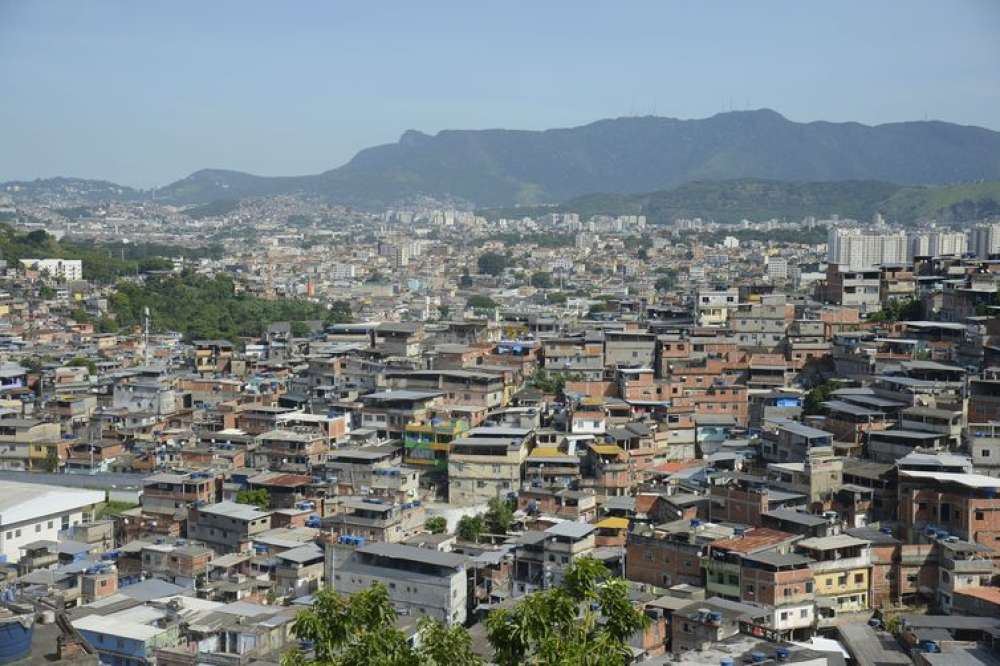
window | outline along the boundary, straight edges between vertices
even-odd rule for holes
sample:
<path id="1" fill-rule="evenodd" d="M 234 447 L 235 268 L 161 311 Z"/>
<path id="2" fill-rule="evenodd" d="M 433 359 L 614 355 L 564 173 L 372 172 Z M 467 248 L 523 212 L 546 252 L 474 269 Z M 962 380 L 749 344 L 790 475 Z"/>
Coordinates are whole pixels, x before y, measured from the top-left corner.
<path id="1" fill-rule="evenodd" d="M 860 573 L 858 573 L 854 575 L 854 583 L 857 584 L 862 584 L 864 581 L 864 574 Z"/>
<path id="2" fill-rule="evenodd" d="M 846 586 L 847 584 L 847 575 L 845 574 L 843 575 L 838 576 L 838 585 L 841 586 Z"/>
<path id="3" fill-rule="evenodd" d="M 981 452 L 981 456 L 984 457 L 989 457 L 990 455 L 990 450 L 988 449 L 983 449 Z"/>
<path id="4" fill-rule="evenodd" d="M 22 533 L 21 529 L 17 529 L 15 533 L 16 538 L 17 537 L 21 537 Z"/>
<path id="5" fill-rule="evenodd" d="M 978 511 L 978 509 L 975 513 L 975 520 L 980 521 L 984 520 L 985 519 L 985 515 L 983 511 Z"/>
<path id="6" fill-rule="evenodd" d="M 13 533 L 12 531 L 8 531 L 7 533 L 6 531 L 6 539 L 8 539 L 8 540 L 13 538 Z"/>
<path id="7" fill-rule="evenodd" d="M 52 529 L 53 527 L 54 521 L 51 520 L 47 522 L 47 527 L 48 529 Z"/>
<path id="8" fill-rule="evenodd" d="M 789 613 L 787 612 L 781 612 L 780 616 L 780 620 L 783 621 L 787 621 Z"/>
<path id="9" fill-rule="evenodd" d="M 40 523 L 35 525 L 35 531 L 36 533 L 40 533 L 42 529 L 42 527 Z"/>
<path id="10" fill-rule="evenodd" d="M 809 614 L 809 610 L 808 608 L 804 608 L 800 610 L 800 617 L 803 618 L 808 618 Z"/>

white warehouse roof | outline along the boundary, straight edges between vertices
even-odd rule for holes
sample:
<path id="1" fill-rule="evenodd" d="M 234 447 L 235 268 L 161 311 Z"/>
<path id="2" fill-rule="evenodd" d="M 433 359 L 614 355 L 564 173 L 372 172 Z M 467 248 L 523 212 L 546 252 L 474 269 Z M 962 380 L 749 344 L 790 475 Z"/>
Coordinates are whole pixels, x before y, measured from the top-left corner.
<path id="1" fill-rule="evenodd" d="M 73 510 L 105 501 L 104 491 L 37 484 L 0 481 L 0 526 L 11 525 Z"/>

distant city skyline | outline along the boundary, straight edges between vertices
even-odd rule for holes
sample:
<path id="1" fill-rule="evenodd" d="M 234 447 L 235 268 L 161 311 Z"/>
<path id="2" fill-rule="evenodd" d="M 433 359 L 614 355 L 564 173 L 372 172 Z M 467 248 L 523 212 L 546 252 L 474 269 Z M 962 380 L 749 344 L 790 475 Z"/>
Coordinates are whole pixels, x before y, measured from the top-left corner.
<path id="1" fill-rule="evenodd" d="M 0 181 L 59 176 L 98 178 L 138 187 L 162 186 L 201 168 L 232 169 L 262 175 L 295 175 L 321 172 L 342 165 L 362 148 L 396 141 L 407 128 L 433 134 L 443 129 L 543 129 L 574 126 L 609 117 L 640 115 L 699 118 L 734 109 L 770 107 L 794 121 L 855 121 L 867 124 L 929 119 L 1000 129 L 1000 4 L 991 1 L 806 4 L 802 3 L 693 5 L 649 2 L 617 7 L 571 3 L 505 3 L 493 6 L 452 2 L 371 7 L 363 3 L 277 5 L 253 2 L 138 4 L 122 2 L 0 2 L 0 79 L 6 86 L 0 113 Z"/>

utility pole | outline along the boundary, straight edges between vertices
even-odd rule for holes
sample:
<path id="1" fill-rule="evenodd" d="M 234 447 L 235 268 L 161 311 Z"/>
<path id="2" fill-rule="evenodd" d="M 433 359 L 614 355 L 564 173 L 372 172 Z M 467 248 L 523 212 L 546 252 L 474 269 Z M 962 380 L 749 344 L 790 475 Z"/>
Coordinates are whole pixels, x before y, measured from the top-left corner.
<path id="1" fill-rule="evenodd" d="M 149 335 L 150 313 L 149 307 L 147 305 L 144 309 L 144 322 L 143 345 L 144 365 L 149 366 Z"/>

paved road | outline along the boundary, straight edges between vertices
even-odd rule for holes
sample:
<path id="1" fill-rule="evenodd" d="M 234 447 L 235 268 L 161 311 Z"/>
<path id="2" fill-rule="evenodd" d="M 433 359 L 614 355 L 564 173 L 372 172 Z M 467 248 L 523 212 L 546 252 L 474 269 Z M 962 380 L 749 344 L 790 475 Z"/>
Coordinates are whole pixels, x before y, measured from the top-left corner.
<path id="1" fill-rule="evenodd" d="M 4 482 L 12 482 L 33 483 L 102 490 L 108 490 L 111 499 L 118 501 L 138 502 L 138 492 L 141 487 L 142 474 L 111 473 L 95 475 L 81 475 L 25 472 L 6 470 L 0 470 L 0 492 L 2 492 Z"/>

